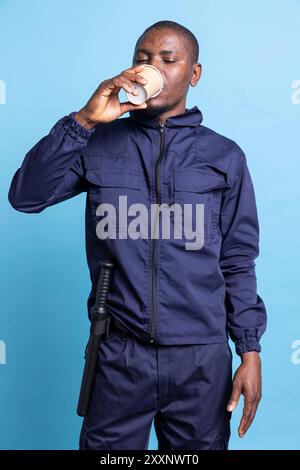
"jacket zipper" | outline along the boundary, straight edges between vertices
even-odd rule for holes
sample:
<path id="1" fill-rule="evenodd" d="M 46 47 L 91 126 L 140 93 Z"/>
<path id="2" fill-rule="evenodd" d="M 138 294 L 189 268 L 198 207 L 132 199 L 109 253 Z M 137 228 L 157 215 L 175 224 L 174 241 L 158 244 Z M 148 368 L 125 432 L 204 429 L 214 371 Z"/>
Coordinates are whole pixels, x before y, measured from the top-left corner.
<path id="1" fill-rule="evenodd" d="M 156 330 L 157 304 L 157 251 L 158 239 L 154 238 L 153 237 L 152 244 L 152 303 L 150 325 L 150 342 L 154 342 L 155 338 Z M 164 150 L 164 135 L 165 125 L 160 123 L 159 122 L 160 140 L 160 150 L 159 155 L 156 161 L 155 168 L 155 202 L 160 204 L 160 164 L 163 156 Z M 158 217 L 157 222 L 159 227 L 160 214 L 158 211 Z"/>

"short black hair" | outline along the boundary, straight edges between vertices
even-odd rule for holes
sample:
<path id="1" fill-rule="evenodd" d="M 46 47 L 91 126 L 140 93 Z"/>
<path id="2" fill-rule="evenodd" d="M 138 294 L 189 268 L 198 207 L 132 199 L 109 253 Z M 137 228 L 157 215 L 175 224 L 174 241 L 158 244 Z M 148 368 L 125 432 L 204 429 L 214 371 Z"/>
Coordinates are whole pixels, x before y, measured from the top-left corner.
<path id="1" fill-rule="evenodd" d="M 188 29 L 184 26 L 176 22 L 167 20 L 163 20 L 155 23 L 148 27 L 141 35 L 138 39 L 136 43 L 136 47 L 141 38 L 148 32 L 154 29 L 160 30 L 165 29 L 170 29 L 175 32 L 179 33 L 183 35 L 188 45 L 188 50 L 190 53 L 191 63 L 198 63 L 199 53 L 199 44 L 197 39 L 193 33 Z"/>

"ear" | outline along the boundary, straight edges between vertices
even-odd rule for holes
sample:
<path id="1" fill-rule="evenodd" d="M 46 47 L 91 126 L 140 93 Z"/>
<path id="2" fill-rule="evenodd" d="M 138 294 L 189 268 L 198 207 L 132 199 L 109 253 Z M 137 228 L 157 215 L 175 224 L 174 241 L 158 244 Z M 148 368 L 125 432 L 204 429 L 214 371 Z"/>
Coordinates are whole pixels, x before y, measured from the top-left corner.
<path id="1" fill-rule="evenodd" d="M 193 87 L 195 87 L 197 84 L 201 76 L 202 72 L 202 65 L 199 63 L 197 63 L 193 65 L 193 70 L 191 79 L 190 84 Z"/>

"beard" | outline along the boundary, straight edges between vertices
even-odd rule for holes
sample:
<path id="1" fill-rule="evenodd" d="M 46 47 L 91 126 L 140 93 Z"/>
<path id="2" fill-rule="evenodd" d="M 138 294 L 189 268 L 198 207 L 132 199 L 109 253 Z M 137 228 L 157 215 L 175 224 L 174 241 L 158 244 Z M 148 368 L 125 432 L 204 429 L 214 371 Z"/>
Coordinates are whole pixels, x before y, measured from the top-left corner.
<path id="1" fill-rule="evenodd" d="M 159 105 L 152 105 L 149 101 L 148 103 L 148 107 L 144 109 L 134 110 L 133 110 L 129 112 L 130 116 L 135 118 L 144 120 L 145 121 L 150 120 L 154 118 L 157 118 L 164 113 L 171 110 L 174 106 L 167 103 Z"/>

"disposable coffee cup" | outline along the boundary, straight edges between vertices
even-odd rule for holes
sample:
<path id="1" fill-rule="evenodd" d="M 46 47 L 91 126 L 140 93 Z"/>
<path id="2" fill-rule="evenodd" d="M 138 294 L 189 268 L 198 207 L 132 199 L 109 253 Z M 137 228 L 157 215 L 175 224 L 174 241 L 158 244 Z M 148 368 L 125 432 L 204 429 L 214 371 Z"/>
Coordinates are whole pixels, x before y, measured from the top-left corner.
<path id="1" fill-rule="evenodd" d="M 132 85 L 138 92 L 137 96 L 131 93 L 126 92 L 127 98 L 131 103 L 139 105 L 144 103 L 146 101 L 159 95 L 163 87 L 163 78 L 161 72 L 155 67 L 151 65 L 146 64 L 143 70 L 137 74 L 147 79 L 147 84 L 143 85 L 139 83 L 132 83 Z"/>

